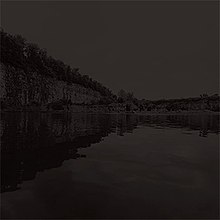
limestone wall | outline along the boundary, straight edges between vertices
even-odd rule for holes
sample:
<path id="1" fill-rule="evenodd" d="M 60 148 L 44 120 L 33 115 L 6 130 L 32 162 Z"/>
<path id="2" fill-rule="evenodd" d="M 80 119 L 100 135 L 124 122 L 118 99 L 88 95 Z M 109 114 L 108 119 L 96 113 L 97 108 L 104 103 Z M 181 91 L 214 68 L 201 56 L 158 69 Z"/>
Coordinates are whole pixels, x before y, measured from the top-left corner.
<path id="1" fill-rule="evenodd" d="M 93 90 L 76 84 L 69 84 L 63 81 L 59 81 L 53 78 L 43 76 L 38 73 L 34 73 L 26 74 L 22 71 L 16 70 L 12 67 L 6 67 L 1 63 L 0 84 L 0 95 L 1 101 L 5 103 L 10 106 L 16 107 L 29 105 L 36 104 L 42 106 L 46 105 L 53 102 L 61 100 L 68 100 L 75 104 L 87 104 L 96 103 L 100 100 L 101 96 L 99 92 Z"/>

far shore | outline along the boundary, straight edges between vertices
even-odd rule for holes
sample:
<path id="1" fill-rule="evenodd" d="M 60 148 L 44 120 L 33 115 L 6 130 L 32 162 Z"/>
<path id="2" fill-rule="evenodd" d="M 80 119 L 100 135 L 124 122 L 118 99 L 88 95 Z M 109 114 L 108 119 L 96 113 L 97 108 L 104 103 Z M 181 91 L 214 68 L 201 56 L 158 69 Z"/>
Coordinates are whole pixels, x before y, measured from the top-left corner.
<path id="1" fill-rule="evenodd" d="M 165 112 L 149 111 L 135 111 L 131 112 L 123 111 L 118 112 L 116 111 L 80 111 L 62 110 L 47 110 L 49 111 L 43 110 L 13 110 L 7 109 L 9 110 L 1 110 L 1 113 L 12 113 L 25 112 L 52 113 L 73 113 L 80 114 L 78 113 L 91 114 L 117 114 L 136 115 L 177 115 L 193 115 L 197 114 L 216 115 L 220 115 L 220 112 L 217 112 L 205 110 L 204 111 L 200 110 L 196 111 L 197 110 L 191 111 L 169 111 Z"/>
<path id="2" fill-rule="evenodd" d="M 196 114 L 205 114 L 220 115 L 220 112 L 208 111 L 181 111 L 177 112 L 173 111 L 165 112 L 156 112 L 151 111 L 147 112 L 142 112 L 144 113 L 140 112 L 139 112 L 135 114 L 144 115 L 181 115 Z"/>

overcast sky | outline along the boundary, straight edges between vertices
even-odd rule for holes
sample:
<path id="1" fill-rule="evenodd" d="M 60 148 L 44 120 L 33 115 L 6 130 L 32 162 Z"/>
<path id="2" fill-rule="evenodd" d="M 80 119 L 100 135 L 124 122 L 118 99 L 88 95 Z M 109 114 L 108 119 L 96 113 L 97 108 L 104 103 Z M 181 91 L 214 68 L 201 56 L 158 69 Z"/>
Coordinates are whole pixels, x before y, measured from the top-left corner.
<path id="1" fill-rule="evenodd" d="M 2 2 L 2 26 L 5 31 L 14 34 L 20 34 L 29 41 L 37 44 L 42 48 L 46 48 L 49 54 L 74 67 L 79 67 L 82 73 L 87 74 L 108 87 L 116 94 L 121 87 L 128 91 L 133 91 L 136 97 L 149 99 L 176 98 L 198 96 L 202 93 L 218 93 L 218 32 L 218 2 L 175 2 L 171 1 L 155 2 L 64 2 L 53 1 L 45 2 L 40 1 L 36 2 L 13 2 Z"/>

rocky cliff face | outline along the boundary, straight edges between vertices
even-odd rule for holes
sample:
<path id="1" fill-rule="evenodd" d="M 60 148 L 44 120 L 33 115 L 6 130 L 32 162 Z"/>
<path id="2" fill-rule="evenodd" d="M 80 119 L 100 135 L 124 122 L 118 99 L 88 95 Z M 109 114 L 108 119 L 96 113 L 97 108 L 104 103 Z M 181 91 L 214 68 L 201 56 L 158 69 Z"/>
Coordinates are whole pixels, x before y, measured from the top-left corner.
<path id="1" fill-rule="evenodd" d="M 37 106 L 42 108 L 46 108 L 49 104 L 62 101 L 63 103 L 82 104 L 87 104 L 98 103 L 101 97 L 100 93 L 91 89 L 83 87 L 77 84 L 68 84 L 67 82 L 61 81 L 55 79 L 50 77 L 46 77 L 38 73 L 30 72 L 29 74 L 25 74 L 22 70 L 17 70 L 12 67 L 7 67 L 3 64 L 1 64 L 1 74 L 0 78 L 1 82 L 1 88 L 0 95 L 2 106 L 6 108 L 10 106 L 10 108 L 17 109 L 21 108 L 25 106 Z"/>

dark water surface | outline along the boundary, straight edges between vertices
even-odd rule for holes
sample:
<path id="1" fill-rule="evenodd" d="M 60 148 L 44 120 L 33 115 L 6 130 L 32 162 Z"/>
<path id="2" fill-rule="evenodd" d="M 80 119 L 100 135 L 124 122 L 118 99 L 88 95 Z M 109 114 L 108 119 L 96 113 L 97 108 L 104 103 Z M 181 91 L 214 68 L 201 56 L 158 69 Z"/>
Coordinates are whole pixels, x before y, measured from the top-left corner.
<path id="1" fill-rule="evenodd" d="M 1 113 L 1 218 L 128 218 L 218 218 L 219 192 L 219 115 L 192 115 L 152 116 L 93 114 L 62 114 L 30 113 Z"/>

